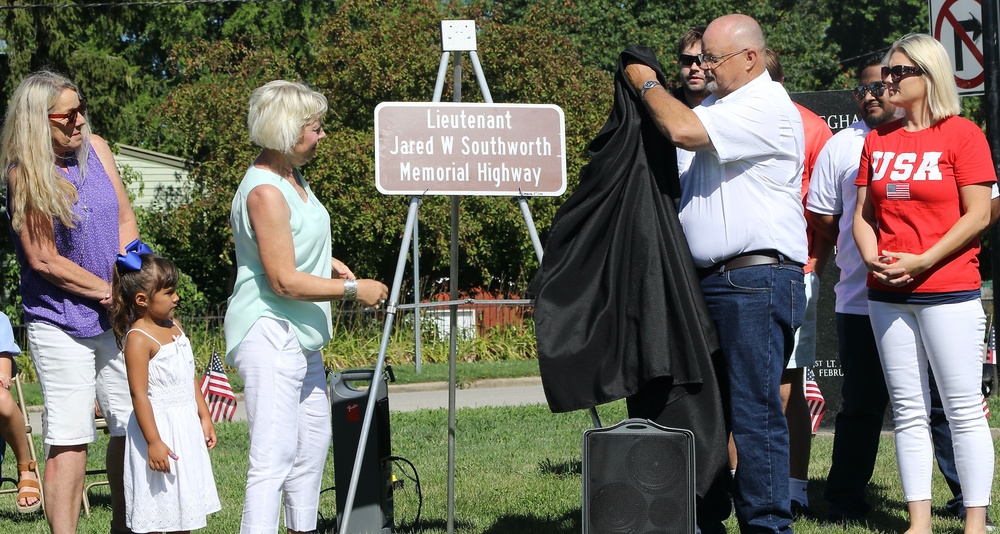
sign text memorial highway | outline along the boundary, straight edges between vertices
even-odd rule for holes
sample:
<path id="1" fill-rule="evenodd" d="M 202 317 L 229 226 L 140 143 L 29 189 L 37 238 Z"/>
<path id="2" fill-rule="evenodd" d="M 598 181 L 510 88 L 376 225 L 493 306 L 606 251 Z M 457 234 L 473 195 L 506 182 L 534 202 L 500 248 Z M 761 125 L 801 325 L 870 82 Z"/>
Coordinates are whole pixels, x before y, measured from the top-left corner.
<path id="1" fill-rule="evenodd" d="M 566 190 L 565 130 L 563 111 L 555 105 L 385 102 L 375 108 L 375 172 L 377 190 L 386 195 L 423 195 L 536 196 L 559 196 Z"/>

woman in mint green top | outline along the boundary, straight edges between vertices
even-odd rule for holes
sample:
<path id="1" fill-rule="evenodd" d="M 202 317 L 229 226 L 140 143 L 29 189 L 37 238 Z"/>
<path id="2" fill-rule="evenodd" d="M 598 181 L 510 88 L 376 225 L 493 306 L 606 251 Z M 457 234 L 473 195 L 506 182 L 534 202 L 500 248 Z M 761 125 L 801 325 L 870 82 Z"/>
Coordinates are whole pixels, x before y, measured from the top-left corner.
<path id="1" fill-rule="evenodd" d="M 388 296 L 386 285 L 372 279 L 357 280 L 349 268 L 331 256 L 330 218 L 325 208 L 318 202 L 298 168 L 314 158 L 318 142 L 325 137 L 320 120 L 327 110 L 327 98 L 302 84 L 278 80 L 256 89 L 251 97 L 247 124 L 251 140 L 263 149 L 242 180 L 232 202 L 231 224 L 236 248 L 237 276 L 225 319 L 227 362 L 235 366 L 243 381 L 250 436 L 249 468 L 240 533 L 277 533 L 281 496 L 284 500 L 285 524 L 289 533 L 315 531 L 323 470 L 331 437 L 330 417 L 321 350 L 331 338 L 330 300 L 357 300 L 372 307 Z"/>

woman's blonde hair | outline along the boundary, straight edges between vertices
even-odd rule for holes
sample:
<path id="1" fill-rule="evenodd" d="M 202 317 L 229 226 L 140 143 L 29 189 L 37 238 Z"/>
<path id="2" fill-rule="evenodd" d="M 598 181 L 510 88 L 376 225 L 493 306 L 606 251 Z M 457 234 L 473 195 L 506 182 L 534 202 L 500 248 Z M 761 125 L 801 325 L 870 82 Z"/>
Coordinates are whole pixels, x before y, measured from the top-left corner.
<path id="1" fill-rule="evenodd" d="M 927 88 L 927 99 L 934 121 L 961 114 L 961 106 L 954 74 L 948 54 L 944 47 L 930 35 L 913 33 L 906 35 L 893 43 L 883 60 L 883 65 L 888 66 L 891 56 L 897 52 L 903 53 L 914 63 L 924 71 L 923 75 Z"/>
<path id="2" fill-rule="evenodd" d="M 303 84 L 281 80 L 274 80 L 255 90 L 250 98 L 247 124 L 251 141 L 262 148 L 270 149 L 286 154 L 290 153 L 300 138 L 304 127 L 322 118 L 328 109 L 326 97 Z"/>
<path id="3" fill-rule="evenodd" d="M 76 215 L 72 209 L 78 199 L 77 189 L 70 182 L 57 174 L 55 167 L 55 153 L 53 148 L 51 128 L 48 117 L 63 91 L 68 89 L 80 94 L 79 89 L 67 77 L 45 70 L 33 73 L 21 81 L 10 100 L 0 138 L 0 164 L 2 168 L 4 185 L 9 179 L 9 174 L 13 167 L 17 167 L 18 179 L 10 199 L 12 228 L 18 233 L 22 229 L 27 213 L 36 212 L 58 220 L 65 226 L 72 228 L 76 226 Z M 86 122 L 81 128 L 84 143 L 75 151 L 82 177 L 86 172 L 91 130 Z"/>

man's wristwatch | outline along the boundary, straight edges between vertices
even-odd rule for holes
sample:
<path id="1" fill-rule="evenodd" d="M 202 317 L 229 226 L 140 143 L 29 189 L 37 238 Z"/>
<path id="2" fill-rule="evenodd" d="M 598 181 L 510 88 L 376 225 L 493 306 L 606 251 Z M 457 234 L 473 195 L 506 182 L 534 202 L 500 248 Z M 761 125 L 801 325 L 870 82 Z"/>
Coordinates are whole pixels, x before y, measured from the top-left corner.
<path id="1" fill-rule="evenodd" d="M 640 99 L 643 99 L 645 94 L 648 90 L 653 88 L 653 87 L 661 85 L 658 81 L 654 80 L 649 81 L 645 82 L 641 90 L 640 95 Z"/>

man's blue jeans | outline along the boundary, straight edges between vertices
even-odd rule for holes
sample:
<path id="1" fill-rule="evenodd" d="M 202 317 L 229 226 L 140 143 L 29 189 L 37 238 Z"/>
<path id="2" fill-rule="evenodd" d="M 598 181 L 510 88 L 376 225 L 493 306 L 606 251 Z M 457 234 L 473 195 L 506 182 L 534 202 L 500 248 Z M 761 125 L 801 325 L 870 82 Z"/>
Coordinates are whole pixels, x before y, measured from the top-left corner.
<path id="1" fill-rule="evenodd" d="M 847 519 L 860 519 L 872 508 L 866 501 L 866 490 L 874 470 L 882 425 L 889 399 L 870 320 L 867 315 L 837 313 L 837 326 L 840 364 L 843 374 L 841 411 L 837 414 L 831 468 L 828 476 L 825 497 L 830 503 L 829 514 Z M 931 378 L 931 395 L 930 424 L 938 467 L 955 496 L 947 504 L 946 509 L 956 516 L 964 517 L 965 511 L 962 502 L 950 431 L 936 386 Z"/>
<path id="2" fill-rule="evenodd" d="M 728 384 L 728 394 L 725 399 L 738 456 L 738 464 L 733 486 L 734 504 L 741 533 L 789 533 L 792 520 L 788 493 L 789 463 L 788 431 L 779 396 L 780 377 L 793 348 L 794 333 L 804 319 L 805 303 L 803 272 L 797 265 L 782 263 L 775 265 L 756 266 L 709 274 L 700 281 L 710 313 L 718 328 L 725 374 Z"/>

